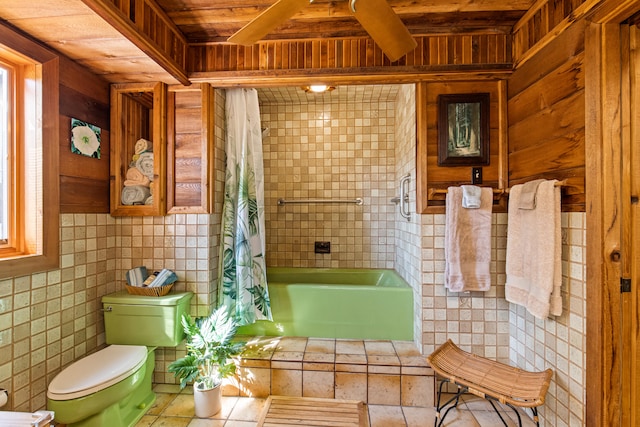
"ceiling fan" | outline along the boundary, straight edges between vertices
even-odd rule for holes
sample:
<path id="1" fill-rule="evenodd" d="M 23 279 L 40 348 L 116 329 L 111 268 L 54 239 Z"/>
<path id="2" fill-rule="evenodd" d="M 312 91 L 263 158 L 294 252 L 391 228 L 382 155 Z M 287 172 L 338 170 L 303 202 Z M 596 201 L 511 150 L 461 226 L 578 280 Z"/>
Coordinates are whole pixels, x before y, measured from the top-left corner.
<path id="1" fill-rule="evenodd" d="M 392 62 L 397 60 L 417 46 L 416 42 L 400 19 L 387 2 L 387 0 L 348 0 L 350 11 Z M 276 2 L 252 20 L 228 39 L 229 42 L 249 46 L 257 42 L 282 23 L 304 9 L 312 0 L 277 0 Z"/>

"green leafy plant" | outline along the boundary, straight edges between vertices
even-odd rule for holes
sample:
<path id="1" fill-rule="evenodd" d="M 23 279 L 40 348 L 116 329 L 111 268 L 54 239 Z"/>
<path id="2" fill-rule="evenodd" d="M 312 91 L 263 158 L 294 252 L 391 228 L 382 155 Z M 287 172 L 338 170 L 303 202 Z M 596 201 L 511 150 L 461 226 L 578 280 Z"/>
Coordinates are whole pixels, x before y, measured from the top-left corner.
<path id="1" fill-rule="evenodd" d="M 238 327 L 236 320 L 223 306 L 214 311 L 207 317 L 193 319 L 188 315 L 183 315 L 182 324 L 186 337 L 187 355 L 169 364 L 168 370 L 180 379 L 180 385 L 182 389 L 189 383 L 195 383 L 199 389 L 212 389 L 221 383 L 222 379 L 234 374 L 236 370 L 236 363 L 233 357 L 241 353 L 245 346 L 244 342 L 233 341 Z"/>

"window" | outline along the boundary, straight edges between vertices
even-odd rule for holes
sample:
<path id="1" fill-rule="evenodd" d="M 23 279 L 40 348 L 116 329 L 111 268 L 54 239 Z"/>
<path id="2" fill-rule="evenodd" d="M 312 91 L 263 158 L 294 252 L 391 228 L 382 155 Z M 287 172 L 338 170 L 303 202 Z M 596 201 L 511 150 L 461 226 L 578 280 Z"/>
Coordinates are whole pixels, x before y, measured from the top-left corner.
<path id="1" fill-rule="evenodd" d="M 9 129 L 10 116 L 9 118 L 10 110 L 8 107 L 12 100 L 8 97 L 12 87 L 8 87 L 10 79 L 10 70 L 2 64 L 0 64 L 0 247 L 6 247 L 9 243 L 8 235 L 9 207 L 10 203 L 8 198 L 9 192 L 9 177 L 11 173 L 9 169 L 9 155 L 8 146 L 10 127 Z"/>
<path id="2" fill-rule="evenodd" d="M 59 178 L 58 174 L 59 102 L 58 57 L 50 51 L 0 23 L 0 278 L 19 276 L 59 267 Z"/>

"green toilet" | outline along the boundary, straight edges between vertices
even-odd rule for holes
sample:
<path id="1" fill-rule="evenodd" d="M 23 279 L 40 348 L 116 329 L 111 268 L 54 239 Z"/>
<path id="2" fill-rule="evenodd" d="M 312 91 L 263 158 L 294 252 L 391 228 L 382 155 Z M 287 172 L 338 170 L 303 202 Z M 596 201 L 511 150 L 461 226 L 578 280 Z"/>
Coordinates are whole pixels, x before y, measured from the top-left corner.
<path id="1" fill-rule="evenodd" d="M 188 313 L 192 296 L 191 292 L 171 294 L 163 296 L 149 296 L 131 295 L 124 291 L 103 296 L 102 301 L 105 323 L 105 340 L 108 346 L 69 365 L 54 378 L 49 385 L 47 395 L 47 409 L 55 413 L 55 421 L 70 427 L 133 427 L 155 401 L 155 395 L 152 390 L 152 379 L 155 362 L 154 351 L 156 347 L 175 347 L 185 338 L 181 322 L 182 314 Z"/>

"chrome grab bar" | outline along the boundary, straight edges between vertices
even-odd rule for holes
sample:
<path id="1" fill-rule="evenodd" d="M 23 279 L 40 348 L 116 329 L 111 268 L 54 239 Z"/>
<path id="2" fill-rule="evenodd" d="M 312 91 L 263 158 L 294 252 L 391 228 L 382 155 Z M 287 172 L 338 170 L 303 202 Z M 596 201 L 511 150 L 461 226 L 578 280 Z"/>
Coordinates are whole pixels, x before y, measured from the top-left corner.
<path id="1" fill-rule="evenodd" d="M 277 201 L 278 205 L 306 203 L 349 203 L 359 205 L 363 205 L 363 198 L 349 199 L 302 199 L 286 200 L 281 198 Z"/>
<path id="2" fill-rule="evenodd" d="M 410 209 L 409 200 L 410 202 L 409 193 L 409 185 L 411 176 L 412 175 L 408 174 L 400 179 L 400 196 L 399 200 L 400 204 L 400 213 L 402 217 L 407 219 L 409 222 L 411 217 Z"/>

